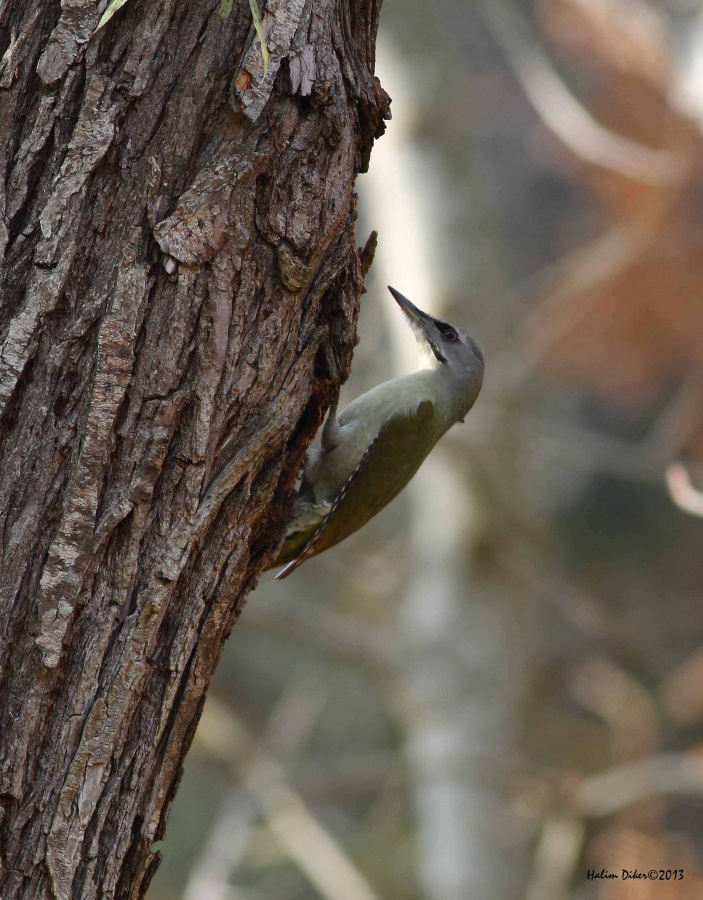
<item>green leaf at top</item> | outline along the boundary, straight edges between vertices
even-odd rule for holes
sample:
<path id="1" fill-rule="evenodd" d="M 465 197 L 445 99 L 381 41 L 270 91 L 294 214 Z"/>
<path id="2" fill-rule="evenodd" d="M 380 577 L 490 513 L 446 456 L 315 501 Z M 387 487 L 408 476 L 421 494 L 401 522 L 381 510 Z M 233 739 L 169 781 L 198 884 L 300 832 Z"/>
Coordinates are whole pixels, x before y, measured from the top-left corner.
<path id="1" fill-rule="evenodd" d="M 93 33 L 97 33 L 128 0 L 110 0 Z"/>
<path id="2" fill-rule="evenodd" d="M 249 3 L 252 15 L 254 27 L 260 41 L 263 67 L 264 73 L 264 77 L 266 77 L 268 70 L 269 53 L 267 48 L 264 30 L 260 12 L 257 0 L 249 0 Z"/>

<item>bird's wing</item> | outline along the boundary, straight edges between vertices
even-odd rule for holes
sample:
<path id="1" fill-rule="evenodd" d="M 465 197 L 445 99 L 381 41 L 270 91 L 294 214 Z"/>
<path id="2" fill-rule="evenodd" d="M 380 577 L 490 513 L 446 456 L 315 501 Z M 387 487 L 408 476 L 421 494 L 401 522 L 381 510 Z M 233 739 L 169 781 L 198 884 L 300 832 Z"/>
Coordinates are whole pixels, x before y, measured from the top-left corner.
<path id="1" fill-rule="evenodd" d="M 432 425 L 435 412 L 433 403 L 429 399 L 421 402 L 413 412 L 395 413 L 384 425 L 369 445 L 356 468 L 331 503 L 329 509 L 309 535 L 294 559 L 287 564 L 276 577 L 280 580 L 290 574 L 307 559 L 334 545 L 357 530 L 391 501 L 412 478 L 436 441 L 436 433 Z"/>

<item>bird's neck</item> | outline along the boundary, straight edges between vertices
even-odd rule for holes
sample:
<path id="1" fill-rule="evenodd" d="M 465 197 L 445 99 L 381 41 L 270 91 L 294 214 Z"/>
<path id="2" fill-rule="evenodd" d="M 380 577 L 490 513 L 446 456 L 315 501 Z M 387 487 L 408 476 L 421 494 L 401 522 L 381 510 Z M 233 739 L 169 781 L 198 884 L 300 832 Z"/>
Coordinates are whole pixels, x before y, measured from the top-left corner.
<path id="1" fill-rule="evenodd" d="M 472 378 L 470 374 L 457 373 L 444 364 L 438 363 L 434 365 L 430 363 L 408 377 L 415 380 L 432 401 L 445 429 L 463 419 L 473 404 L 476 394 Z"/>

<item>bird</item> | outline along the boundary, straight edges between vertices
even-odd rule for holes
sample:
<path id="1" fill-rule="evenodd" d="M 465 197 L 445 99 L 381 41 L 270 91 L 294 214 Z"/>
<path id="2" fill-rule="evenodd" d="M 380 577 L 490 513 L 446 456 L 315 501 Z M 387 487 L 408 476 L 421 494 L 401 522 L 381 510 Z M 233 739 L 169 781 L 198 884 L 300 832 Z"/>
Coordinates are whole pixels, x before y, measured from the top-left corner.
<path id="1" fill-rule="evenodd" d="M 397 496 L 416 473 L 431 450 L 448 429 L 465 418 L 477 399 L 483 382 L 484 362 L 482 353 L 475 341 L 458 327 L 423 312 L 401 293 L 389 285 L 389 290 L 414 332 L 420 355 L 420 365 L 416 372 L 383 382 L 354 400 L 337 417 L 337 402 L 330 407 L 322 432 L 320 446 L 307 451 L 300 486 L 281 550 L 271 567 L 284 566 L 275 579 L 286 578 L 308 559 L 335 545 L 359 529 Z"/>

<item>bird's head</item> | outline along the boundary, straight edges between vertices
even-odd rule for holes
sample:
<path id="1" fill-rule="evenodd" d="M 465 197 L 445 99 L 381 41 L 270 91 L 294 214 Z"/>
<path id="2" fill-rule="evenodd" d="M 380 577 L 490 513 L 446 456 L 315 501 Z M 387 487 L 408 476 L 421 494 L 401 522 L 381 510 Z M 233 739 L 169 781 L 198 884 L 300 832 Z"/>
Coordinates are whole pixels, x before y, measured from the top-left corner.
<path id="1" fill-rule="evenodd" d="M 484 363 L 482 352 L 472 338 L 456 326 L 437 319 L 422 311 L 396 290 L 389 286 L 389 290 L 404 313 L 414 332 L 423 362 L 424 366 L 446 372 L 467 386 L 475 389 L 475 397 L 480 389 L 483 377 Z"/>

